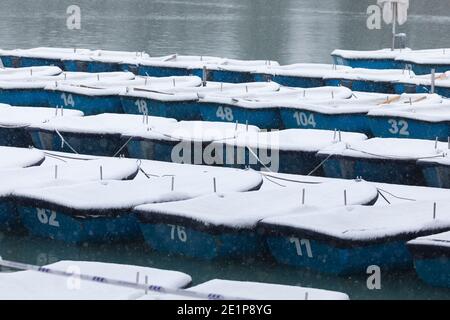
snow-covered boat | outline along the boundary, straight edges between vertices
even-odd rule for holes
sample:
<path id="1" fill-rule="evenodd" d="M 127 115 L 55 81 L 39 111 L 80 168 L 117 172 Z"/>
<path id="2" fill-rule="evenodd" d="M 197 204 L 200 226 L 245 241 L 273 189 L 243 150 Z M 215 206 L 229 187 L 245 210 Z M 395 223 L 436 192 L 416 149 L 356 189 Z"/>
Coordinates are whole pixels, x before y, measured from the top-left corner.
<path id="1" fill-rule="evenodd" d="M 4 66 L 14 68 L 23 67 L 46 66 L 57 66 L 63 69 L 64 65 L 61 58 L 76 55 L 83 55 L 90 54 L 90 50 L 88 49 L 45 47 L 36 47 L 38 48 L 24 49 L 0 50 L 0 58 Z"/>
<path id="2" fill-rule="evenodd" d="M 175 85 L 171 87 L 163 88 L 142 87 L 130 88 L 121 94 L 122 106 L 125 113 L 134 114 L 147 114 L 174 118 L 178 120 L 201 120 L 200 106 L 199 101 L 201 97 L 212 95 L 239 97 L 243 97 L 249 94 L 261 93 L 279 90 L 280 86 L 274 82 L 266 83 L 243 83 L 239 84 L 229 83 L 207 82 L 205 86 L 191 87 L 179 87 Z"/>
<path id="3" fill-rule="evenodd" d="M 450 48 L 441 48 L 439 49 L 435 49 L 415 50 L 410 52 L 406 52 L 398 55 L 395 59 L 399 65 L 403 65 L 413 70 L 415 74 L 420 75 L 426 74 L 430 74 L 432 69 L 435 69 L 435 72 L 445 72 L 450 70 Z"/>
<path id="4" fill-rule="evenodd" d="M 366 116 L 368 111 L 382 104 L 386 104 L 398 100 L 398 96 L 387 94 L 356 92 L 352 92 L 352 96 L 348 98 L 334 98 L 314 101 L 295 101 L 283 104 L 279 109 L 283 128 L 301 128 L 335 130 L 358 132 L 369 134 L 371 133 L 369 125 Z"/>
<path id="5" fill-rule="evenodd" d="M 15 147 L 1 146 L 0 149 L 0 170 L 4 169 L 17 168 L 24 168 L 28 167 L 37 166 L 41 164 L 45 160 L 45 156 L 43 152 L 39 150 L 33 149 L 19 148 Z"/>
<path id="6" fill-rule="evenodd" d="M 0 145 L 6 146 L 23 147 L 28 147 L 34 145 L 26 128 L 35 123 L 39 123 L 44 122 L 56 117 L 79 117 L 84 115 L 81 111 L 71 110 L 64 111 L 51 108 L 29 107 L 12 107 L 14 106 L 0 104 Z"/>
<path id="7" fill-rule="evenodd" d="M 139 75 L 157 77 L 180 76 L 187 76 L 194 75 L 203 78 L 204 69 L 208 63 L 214 64 L 215 63 L 220 63 L 223 59 L 218 57 L 204 56 L 193 56 L 173 54 L 163 57 L 159 57 L 159 59 L 140 59 L 138 71 Z"/>
<path id="8" fill-rule="evenodd" d="M 197 293 L 201 293 L 205 295 L 219 295 L 223 297 L 232 297 L 247 300 L 349 300 L 348 295 L 344 293 L 320 289 L 296 286 L 267 283 L 243 281 L 238 281 L 214 279 L 186 289 L 187 292 L 191 291 Z M 140 300 L 175 300 L 196 299 L 183 295 L 164 295 L 152 296 L 146 295 L 138 299 Z"/>
<path id="9" fill-rule="evenodd" d="M 263 82 L 270 81 L 276 82 L 283 86 L 308 88 L 324 86 L 325 84 L 323 78 L 326 75 L 335 70 L 343 71 L 344 70 L 350 70 L 350 67 L 327 64 L 303 63 L 299 63 L 295 64 L 278 66 L 268 66 L 262 67 L 253 73 L 254 80 Z"/>
<path id="10" fill-rule="evenodd" d="M 400 61 L 396 61 L 396 58 L 404 53 L 412 52 L 410 49 L 398 49 L 394 50 L 388 49 L 362 51 L 354 50 L 344 50 L 336 49 L 331 53 L 333 60 L 336 65 L 340 65 L 349 66 L 355 68 L 385 69 L 404 69 L 404 64 Z"/>
<path id="11" fill-rule="evenodd" d="M 55 76 L 60 74 L 63 72 L 60 68 L 52 66 L 40 66 L 36 67 L 14 68 L 0 68 L 0 81 L 8 80 L 9 81 L 14 80 L 29 79 L 33 77 Z"/>
<path id="12" fill-rule="evenodd" d="M 120 95 L 124 92 L 131 90 L 135 87 L 136 90 L 162 90 L 177 85 L 181 87 L 186 86 L 197 86 L 201 84 L 201 79 L 197 77 L 170 77 L 166 78 L 136 77 L 137 78 L 126 80 L 109 79 L 101 81 L 84 81 L 80 83 L 53 83 L 46 86 L 45 89 L 48 93 L 50 106 L 63 106 L 67 108 L 82 110 L 86 115 L 93 115 L 103 113 L 123 113 L 123 109 Z"/>
<path id="13" fill-rule="evenodd" d="M 147 243 L 150 247 L 158 251 L 179 254 L 206 259 L 251 257 L 265 254 L 265 248 L 263 239 L 257 229 L 257 223 L 266 217 L 275 216 L 297 212 L 306 213 L 313 211 L 315 207 L 332 207 L 344 205 L 346 201 L 353 204 L 370 204 L 377 200 L 378 193 L 376 188 L 366 182 L 347 181 L 317 184 L 300 184 L 294 188 L 283 188 L 275 190 L 260 191 L 241 193 L 219 193 L 184 201 L 156 204 L 148 204 L 136 207 L 135 212 L 139 219 L 142 232 Z"/>
<path id="14" fill-rule="evenodd" d="M 219 175 L 211 179 L 211 172 L 204 172 L 198 175 L 194 175 L 190 172 L 186 172 L 172 176 L 150 177 L 146 179 L 123 181 L 106 180 L 84 183 L 33 188 L 16 189 L 13 194 L 14 201 L 17 205 L 21 221 L 32 235 L 60 240 L 70 243 L 128 241 L 136 240 L 142 237 L 138 222 L 131 210 L 136 206 L 148 203 L 157 203 L 171 201 L 179 201 L 215 192 L 215 187 L 227 191 L 246 191 L 259 187 L 260 178 L 257 173 L 234 170 L 228 170 L 229 177 L 224 178 Z"/>
<path id="15" fill-rule="evenodd" d="M 134 283 L 138 279 L 143 286 L 146 277 L 152 285 L 175 289 L 180 289 L 188 286 L 192 280 L 190 276 L 181 272 L 131 265 L 86 261 L 74 261 L 64 260 L 43 266 L 42 267 L 51 271 L 46 273 L 32 270 L 3 273 L 0 273 L 0 299 L 5 300 L 134 300 L 144 296 L 148 298 L 157 295 L 150 291 L 146 294 L 145 290 L 119 286 L 81 279 L 80 275 L 90 276 Z M 52 271 L 74 273 L 69 277 L 52 274 Z M 310 293 L 315 298 L 315 290 Z"/>
<path id="16" fill-rule="evenodd" d="M 370 127 L 373 135 L 377 137 L 387 137 L 437 140 L 444 141 L 448 141 L 450 134 L 450 101 L 442 100 L 438 95 L 403 94 L 401 100 L 392 104 L 380 106 L 369 111 L 368 116 Z"/>
<path id="17" fill-rule="evenodd" d="M 16 203 L 12 196 L 13 192 L 18 188 L 43 187 L 51 185 L 78 183 L 85 181 L 108 179 L 125 180 L 134 178 L 138 172 L 138 164 L 134 161 L 123 161 L 118 159 L 114 160 L 103 159 L 101 160 L 86 160 L 79 163 L 71 164 L 64 163 L 64 162 L 49 166 L 44 164 L 40 166 L 22 169 L 7 169 L 0 170 L 0 180 L 5 182 L 0 185 L 0 229 L 3 230 L 13 231 L 20 226 L 20 220 L 16 208 Z M 40 151 L 34 151 L 39 156 L 43 156 Z M 9 156 L 9 160 L 15 159 L 17 164 L 17 158 Z M 29 150 L 22 149 L 22 157 L 24 152 Z"/>
<path id="18" fill-rule="evenodd" d="M 0 79 L 0 103 L 5 103 L 13 105 L 33 106 L 44 107 L 48 106 L 49 100 L 51 98 L 50 91 L 44 90 L 49 84 L 56 85 L 59 83 L 82 83 L 85 85 L 93 85 L 93 82 L 102 79 L 101 81 L 116 81 L 132 79 L 134 78 L 134 74 L 127 72 L 103 73 L 92 74 L 92 73 L 64 72 L 54 76 L 31 76 L 27 78 L 20 79 L 4 80 Z M 67 96 L 65 99 L 66 104 L 59 104 L 59 106 L 67 104 Z M 64 98 L 58 94 L 58 98 Z"/>
<path id="19" fill-rule="evenodd" d="M 164 127 L 176 122 L 177 120 L 157 117 L 145 117 L 141 115 L 113 114 L 104 113 L 97 115 L 73 118 L 63 117 L 56 117 L 46 122 L 32 124 L 27 129 L 32 138 L 33 143 L 36 147 L 41 149 L 85 154 L 109 156 L 126 155 L 127 150 L 122 139 L 122 134 L 134 129 L 142 127 L 142 131 L 151 130 L 159 131 Z"/>
<path id="20" fill-rule="evenodd" d="M 282 128 L 282 124 L 280 114 L 280 108 L 286 105 L 303 101 L 310 102 L 317 100 L 346 98 L 350 98 L 352 94 L 351 90 L 345 88 L 327 87 L 309 88 L 305 89 L 295 88 L 283 87 L 278 91 L 274 92 L 258 93 L 252 94 L 242 97 L 233 97 L 217 95 L 208 95 L 200 100 L 200 108 L 202 119 L 208 121 L 248 123 L 259 127 L 262 129 L 278 129 Z"/>
<path id="21" fill-rule="evenodd" d="M 409 70 L 387 69 L 380 70 L 374 69 L 355 68 L 355 69 L 336 71 L 329 73 L 323 77 L 325 85 L 330 86 L 343 86 L 351 89 L 354 91 L 386 93 L 394 94 L 395 90 L 394 83 L 399 82 L 406 81 L 414 76 L 413 72 Z"/>
<path id="22" fill-rule="evenodd" d="M 448 148 L 447 143 L 429 140 L 391 138 L 373 138 L 367 140 L 351 143 L 336 143 L 318 152 L 318 157 L 324 160 L 323 167 L 326 176 L 331 177 L 351 179 L 361 177 L 366 180 L 373 181 L 391 183 L 421 185 L 426 185 L 421 169 L 416 162 L 420 159 L 435 159 L 444 157 Z"/>
<path id="23" fill-rule="evenodd" d="M 223 149 L 223 144 L 225 140 L 234 138 L 241 134 L 260 131 L 257 127 L 223 122 L 193 121 L 182 121 L 162 127 L 148 130 L 145 126 L 136 126 L 123 134 L 123 140 L 127 142 L 128 152 L 131 157 L 141 159 L 147 159 L 179 163 L 217 165 L 221 165 L 226 164 Z"/>
<path id="24" fill-rule="evenodd" d="M 437 157 L 421 159 L 417 160 L 417 164 L 421 169 L 427 185 L 432 187 L 443 188 L 450 188 L 450 159 L 449 154 L 450 146 L 447 145 L 446 153 L 441 157 Z"/>
<path id="25" fill-rule="evenodd" d="M 413 256 L 414 262 L 414 267 L 418 276 L 425 282 L 433 286 L 450 288 L 450 232 L 445 232 L 416 238 L 407 242 L 408 247 Z"/>
<path id="26" fill-rule="evenodd" d="M 264 234 L 271 253 L 279 263 L 295 266 L 309 268 L 323 272 L 342 275 L 355 273 L 366 274 L 369 266 L 376 266 L 383 270 L 401 269 L 412 268 L 413 263 L 412 256 L 407 247 L 406 242 L 417 237 L 450 230 L 450 202 L 445 200 L 436 202 L 428 201 L 420 201 L 382 206 L 349 206 L 334 208 L 308 214 L 294 214 L 267 218 L 262 221 L 259 226 Z M 433 210 L 436 203 L 436 211 Z"/>
<path id="27" fill-rule="evenodd" d="M 142 59 L 152 59 L 147 53 L 143 52 L 112 51 L 110 50 L 92 50 L 87 54 L 82 55 L 78 54 L 68 55 L 61 58 L 65 70 L 69 71 L 88 72 L 94 72 L 92 73 L 103 72 L 128 71 L 137 74 L 138 72 L 139 61 Z"/>
<path id="28" fill-rule="evenodd" d="M 366 135 L 359 133 L 331 131 L 327 130 L 305 129 L 285 129 L 287 130 L 261 131 L 259 132 L 253 131 L 238 135 L 234 139 L 223 140 L 225 146 L 224 151 L 227 165 L 232 165 L 236 167 L 250 167 L 256 170 L 269 170 L 273 172 L 281 172 L 286 173 L 323 175 L 322 167 L 319 165 L 321 160 L 316 157 L 316 153 L 320 150 L 340 141 L 350 143 L 361 141 L 367 139 Z"/>
<path id="29" fill-rule="evenodd" d="M 396 92 L 400 93 L 404 92 L 413 93 L 415 92 L 420 93 L 432 93 L 432 83 L 433 83 L 431 74 L 424 75 L 416 76 L 410 79 L 406 79 L 398 82 L 394 84 Z M 450 96 L 450 71 L 442 73 L 436 73 L 434 80 L 434 93 L 441 95 L 441 96 L 449 98 Z"/>
<path id="30" fill-rule="evenodd" d="M 275 61 L 267 60 L 244 60 L 228 59 L 224 59 L 218 63 L 214 62 L 208 63 L 206 66 L 206 79 L 210 81 L 222 82 L 231 83 L 242 83 L 254 81 L 254 72 L 262 67 L 271 66 L 278 67 L 279 63 Z"/>

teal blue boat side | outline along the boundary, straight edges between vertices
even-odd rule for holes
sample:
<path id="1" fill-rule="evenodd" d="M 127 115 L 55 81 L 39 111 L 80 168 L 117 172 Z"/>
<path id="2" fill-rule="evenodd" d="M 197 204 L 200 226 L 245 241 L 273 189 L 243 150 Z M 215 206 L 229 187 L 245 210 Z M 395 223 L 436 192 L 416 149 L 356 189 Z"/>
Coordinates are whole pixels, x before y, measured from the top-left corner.
<path id="1" fill-rule="evenodd" d="M 450 166 L 448 165 L 437 163 L 421 161 L 418 161 L 417 164 L 422 170 L 427 186 L 431 187 L 444 188 L 450 188 Z"/>
<path id="2" fill-rule="evenodd" d="M 403 138 L 420 139 L 435 140 L 436 138 L 441 141 L 447 141 L 450 134 L 450 121 L 430 122 L 413 119 L 399 117 L 385 116 L 372 116 L 368 116 L 370 128 L 373 136 L 387 138 Z"/>
<path id="3" fill-rule="evenodd" d="M 55 108 L 63 106 L 66 109 L 70 109 L 79 110 L 83 112 L 85 116 L 91 115 L 95 115 L 103 113 L 123 113 L 123 110 L 120 95 L 93 96 L 59 91 L 46 90 L 50 93 L 46 96 L 48 99 L 48 105 Z"/>
<path id="4" fill-rule="evenodd" d="M 20 225 L 20 220 L 14 200 L 8 197 L 2 197 L 0 200 L 0 231 L 4 231 L 9 232 L 15 231 Z"/>
<path id="5" fill-rule="evenodd" d="M 412 267 L 412 257 L 407 249 L 404 241 L 396 241 L 364 246 L 359 246 L 344 248 L 339 248 L 328 242 L 318 240 L 305 238 L 280 235 L 276 236 L 267 236 L 266 241 L 270 252 L 275 259 L 279 263 L 296 267 L 302 267 L 312 269 L 321 272 L 339 275 L 359 274 L 366 273 L 367 267 L 375 265 L 379 266 L 382 270 L 405 269 Z"/>
<path id="6" fill-rule="evenodd" d="M 124 241 L 134 241 L 142 236 L 140 232 L 139 225 L 136 218 L 128 212 L 124 211 L 123 215 L 106 217 L 77 217 L 71 214 L 66 214 L 62 209 L 54 209 L 18 203 L 18 211 L 23 224 L 30 234 L 34 236 L 52 239 L 69 243 L 80 244 L 86 242 L 94 242 L 98 243 Z"/>
<path id="7" fill-rule="evenodd" d="M 48 107 L 48 97 L 47 92 L 43 88 L 35 89 L 22 88 L 10 89 L 6 89 L 2 88 L 4 89 L 0 89 L 0 103 L 9 104 L 15 106 L 27 106 L 44 107 Z"/>
<path id="8" fill-rule="evenodd" d="M 282 129 L 282 123 L 279 108 L 273 107 L 252 109 L 226 104 L 203 102 L 200 105 L 201 118 L 205 121 L 209 121 L 228 122 L 244 124 L 247 123 L 258 127 L 261 129 Z"/>

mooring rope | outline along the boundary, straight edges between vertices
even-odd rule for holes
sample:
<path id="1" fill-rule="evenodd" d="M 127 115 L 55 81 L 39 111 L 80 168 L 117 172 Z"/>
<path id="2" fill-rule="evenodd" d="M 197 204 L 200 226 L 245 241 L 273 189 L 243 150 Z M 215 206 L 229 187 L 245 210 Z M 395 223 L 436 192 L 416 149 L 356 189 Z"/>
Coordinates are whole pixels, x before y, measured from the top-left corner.
<path id="1" fill-rule="evenodd" d="M 177 289 L 151 284 L 141 284 L 122 280 L 118 280 L 104 277 L 81 274 L 76 274 L 72 272 L 68 272 L 34 265 L 21 263 L 13 261 L 3 260 L 0 256 L 0 265 L 2 266 L 20 270 L 34 271 L 57 276 L 70 277 L 76 277 L 82 280 L 99 283 L 113 285 L 133 289 L 145 291 L 145 295 L 149 291 L 161 294 L 170 294 L 201 299 L 214 300 L 250 300 L 237 297 L 227 296 L 215 293 L 204 293 L 182 289 Z"/>

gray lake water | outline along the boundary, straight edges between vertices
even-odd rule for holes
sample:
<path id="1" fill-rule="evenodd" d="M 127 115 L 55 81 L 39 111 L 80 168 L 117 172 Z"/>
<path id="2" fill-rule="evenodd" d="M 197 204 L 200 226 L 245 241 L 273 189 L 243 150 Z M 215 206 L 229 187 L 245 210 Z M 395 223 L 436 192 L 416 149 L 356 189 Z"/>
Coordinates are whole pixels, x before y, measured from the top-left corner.
<path id="1" fill-rule="evenodd" d="M 366 8 L 376 0 L 219 0 L 215 1 L 207 0 L 79 0 L 75 1 L 57 0 L 0 0 L 0 48 L 24 48 L 42 46 L 79 47 L 137 51 L 144 50 L 152 55 L 164 55 L 174 53 L 219 56 L 246 59 L 272 59 L 284 63 L 307 62 L 331 62 L 329 54 L 334 48 L 351 49 L 377 49 L 390 46 L 390 26 L 383 25 L 381 30 L 368 30 L 366 26 Z M 0 253 L 4 258 L 41 265 L 64 259 L 87 260 L 134 264 L 179 270 L 191 274 L 195 283 L 217 278 L 272 282 L 308 286 L 347 292 L 352 299 L 395 299 L 399 298 L 450 299 L 450 290 L 432 288 L 422 283 L 413 271 L 407 272 L 382 274 L 382 290 L 367 290 L 365 276 L 349 277 L 332 277 L 308 271 L 280 266 L 270 262 L 250 261 L 243 263 L 232 261 L 208 262 L 177 257 L 169 257 L 152 252 L 140 244 L 105 246 L 68 246 L 60 243 L 21 236 L 0 234 Z M 408 22 L 398 30 L 408 34 L 408 47 L 418 48 L 449 47 L 450 37 L 449 0 L 412 0 Z M 66 7 L 76 3 L 81 7 L 81 30 L 70 30 L 66 28 Z"/>

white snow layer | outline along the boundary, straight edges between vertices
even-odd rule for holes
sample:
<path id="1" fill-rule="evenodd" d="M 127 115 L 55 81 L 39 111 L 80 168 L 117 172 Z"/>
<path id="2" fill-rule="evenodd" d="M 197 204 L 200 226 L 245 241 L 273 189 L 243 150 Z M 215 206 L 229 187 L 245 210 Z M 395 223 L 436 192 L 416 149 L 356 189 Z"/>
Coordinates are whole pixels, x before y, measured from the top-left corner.
<path id="1" fill-rule="evenodd" d="M 44 153 L 42 151 L 35 149 L 31 149 L 11 147 L 1 146 L 0 149 L 0 169 L 21 168 L 29 167 L 34 166 L 44 161 L 45 157 Z"/>

